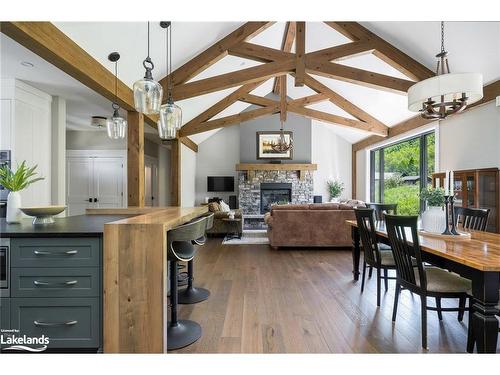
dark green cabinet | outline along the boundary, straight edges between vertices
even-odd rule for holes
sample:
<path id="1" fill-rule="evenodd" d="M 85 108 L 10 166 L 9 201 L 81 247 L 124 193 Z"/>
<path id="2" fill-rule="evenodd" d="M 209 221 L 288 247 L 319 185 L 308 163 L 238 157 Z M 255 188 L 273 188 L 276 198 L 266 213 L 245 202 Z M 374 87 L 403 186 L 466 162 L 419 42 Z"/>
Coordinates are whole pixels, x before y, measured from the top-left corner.
<path id="1" fill-rule="evenodd" d="M 5 330 L 10 329 L 10 299 L 8 298 L 0 298 L 0 330 Z"/>

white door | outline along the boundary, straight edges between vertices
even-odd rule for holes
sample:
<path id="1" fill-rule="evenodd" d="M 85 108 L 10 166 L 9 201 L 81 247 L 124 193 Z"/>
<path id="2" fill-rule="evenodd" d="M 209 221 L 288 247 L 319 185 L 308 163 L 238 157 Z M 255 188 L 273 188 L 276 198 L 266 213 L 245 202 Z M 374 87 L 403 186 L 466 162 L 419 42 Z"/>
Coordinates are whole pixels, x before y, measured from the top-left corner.
<path id="1" fill-rule="evenodd" d="M 94 158 L 94 194 L 93 199 L 96 208 L 102 208 L 123 207 L 123 165 L 122 158 L 104 157 Z"/>
<path id="2" fill-rule="evenodd" d="M 92 202 L 94 197 L 93 190 L 93 159 L 89 157 L 67 157 L 66 173 L 67 175 L 66 184 L 68 211 L 68 215 L 72 216 L 84 214 L 86 208 L 94 207 Z"/>
<path id="3" fill-rule="evenodd" d="M 154 158 L 149 157 L 145 157 L 145 206 L 159 206 L 158 193 L 158 160 Z"/>

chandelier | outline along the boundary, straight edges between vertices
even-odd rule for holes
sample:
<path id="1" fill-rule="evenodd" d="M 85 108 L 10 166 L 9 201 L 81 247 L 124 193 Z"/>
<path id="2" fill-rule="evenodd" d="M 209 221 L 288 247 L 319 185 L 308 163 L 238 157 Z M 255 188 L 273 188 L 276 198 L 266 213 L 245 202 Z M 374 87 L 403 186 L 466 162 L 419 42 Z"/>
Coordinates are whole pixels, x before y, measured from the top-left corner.
<path id="1" fill-rule="evenodd" d="M 120 58 L 120 54 L 117 52 L 112 52 L 108 57 L 108 61 L 114 62 L 115 66 L 115 96 L 114 100 L 112 104 L 113 111 L 113 115 L 109 118 L 106 121 L 107 134 L 109 138 L 115 140 L 120 139 L 124 139 L 126 135 L 127 122 L 124 118 L 120 116 L 119 111 L 119 106 L 117 103 L 117 63 Z"/>
<path id="2" fill-rule="evenodd" d="M 418 82 L 409 88 L 408 93 L 408 110 L 416 112 L 420 112 L 422 117 L 426 119 L 443 119 L 450 115 L 461 112 L 469 105 L 482 99 L 483 95 L 483 85 L 482 74 L 478 73 L 450 73 L 448 60 L 444 45 L 444 22 L 441 22 L 441 51 L 436 56 L 437 60 L 436 76 Z"/>
<path id="3" fill-rule="evenodd" d="M 134 106 L 136 111 L 148 115 L 155 114 L 159 114 L 163 90 L 161 85 L 157 82 L 153 80 L 152 71 L 154 69 L 154 65 L 150 57 L 150 26 L 148 21 L 147 38 L 147 57 L 143 62 L 143 66 L 145 69 L 145 74 L 144 78 L 135 82 L 133 86 L 134 98 Z"/>
<path id="4" fill-rule="evenodd" d="M 271 143 L 270 146 L 272 150 L 278 153 L 285 153 L 293 149 L 293 142 L 292 138 L 288 135 L 288 141 L 285 140 L 287 136 L 284 131 L 284 121 L 280 119 L 280 135 L 278 140 L 277 143 Z"/>
<path id="5" fill-rule="evenodd" d="M 172 27 L 171 22 L 164 21 L 160 22 L 160 26 L 166 30 L 166 50 L 167 82 L 167 87 L 168 97 L 167 102 L 160 107 L 160 113 L 159 120 L 157 124 L 158 128 L 159 137 L 164 140 L 176 138 L 177 131 L 182 127 L 182 109 L 174 103 L 172 92 L 173 88 L 172 73 L 172 55 L 171 51 L 172 45 Z"/>

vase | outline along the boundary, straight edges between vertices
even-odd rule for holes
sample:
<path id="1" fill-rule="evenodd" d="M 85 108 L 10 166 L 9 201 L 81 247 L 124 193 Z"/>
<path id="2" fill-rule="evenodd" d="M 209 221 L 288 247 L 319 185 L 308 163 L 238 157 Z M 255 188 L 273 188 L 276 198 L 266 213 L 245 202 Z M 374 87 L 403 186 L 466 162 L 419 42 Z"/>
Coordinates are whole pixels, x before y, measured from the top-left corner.
<path id="1" fill-rule="evenodd" d="M 330 201 L 332 203 L 340 203 L 340 197 L 334 197 L 336 198 L 331 198 Z"/>
<path id="2" fill-rule="evenodd" d="M 20 223 L 22 216 L 22 214 L 19 208 L 21 207 L 21 197 L 19 192 L 10 191 L 7 198 L 7 203 L 6 222 L 11 224 L 14 223 Z"/>
<path id="3" fill-rule="evenodd" d="M 422 217 L 422 229 L 427 232 L 434 233 L 442 233 L 445 229 L 446 225 L 445 220 L 445 214 L 444 210 L 440 207 L 436 206 L 430 206 L 423 212 Z"/>

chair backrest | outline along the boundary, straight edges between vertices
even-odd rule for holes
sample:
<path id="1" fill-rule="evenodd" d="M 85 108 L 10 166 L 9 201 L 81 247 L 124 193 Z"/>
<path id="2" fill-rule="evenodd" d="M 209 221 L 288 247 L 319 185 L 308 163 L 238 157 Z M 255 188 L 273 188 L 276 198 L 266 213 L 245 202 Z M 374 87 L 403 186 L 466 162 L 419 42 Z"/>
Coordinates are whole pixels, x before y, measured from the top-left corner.
<path id="1" fill-rule="evenodd" d="M 418 289 L 426 290 L 427 286 L 426 277 L 421 256 L 417 227 L 418 216 L 409 216 L 385 215 L 386 228 L 396 266 L 397 277 L 401 280 L 403 286 Z M 416 264 L 418 271 L 419 283 L 417 283 L 414 266 Z"/>
<path id="2" fill-rule="evenodd" d="M 203 216 L 192 221 L 172 229 L 167 232 L 167 248 L 170 256 L 172 256 L 180 260 L 188 260 L 194 256 L 195 248 L 191 245 L 192 241 L 204 236 L 206 229 L 206 223 L 207 217 Z"/>
<path id="3" fill-rule="evenodd" d="M 490 210 L 491 209 L 470 208 L 458 207 L 454 207 L 455 220 L 457 227 L 461 227 L 465 229 L 468 229 L 481 231 L 485 231 L 487 226 Z"/>
<path id="4" fill-rule="evenodd" d="M 366 203 L 366 206 L 375 210 L 376 219 L 379 221 L 383 221 L 384 219 L 384 215 L 386 214 L 397 215 L 397 204 L 377 203 Z"/>
<path id="5" fill-rule="evenodd" d="M 361 242 L 363 247 L 365 260 L 367 264 L 372 265 L 379 265 L 381 260 L 379 248 L 375 230 L 374 215 L 374 210 L 370 208 L 355 208 L 354 210 L 357 222 L 360 235 Z"/>
<path id="6" fill-rule="evenodd" d="M 206 215 L 205 214 L 206 220 L 206 230 L 208 230 L 212 228 L 214 223 L 214 213 L 210 213 Z"/>

